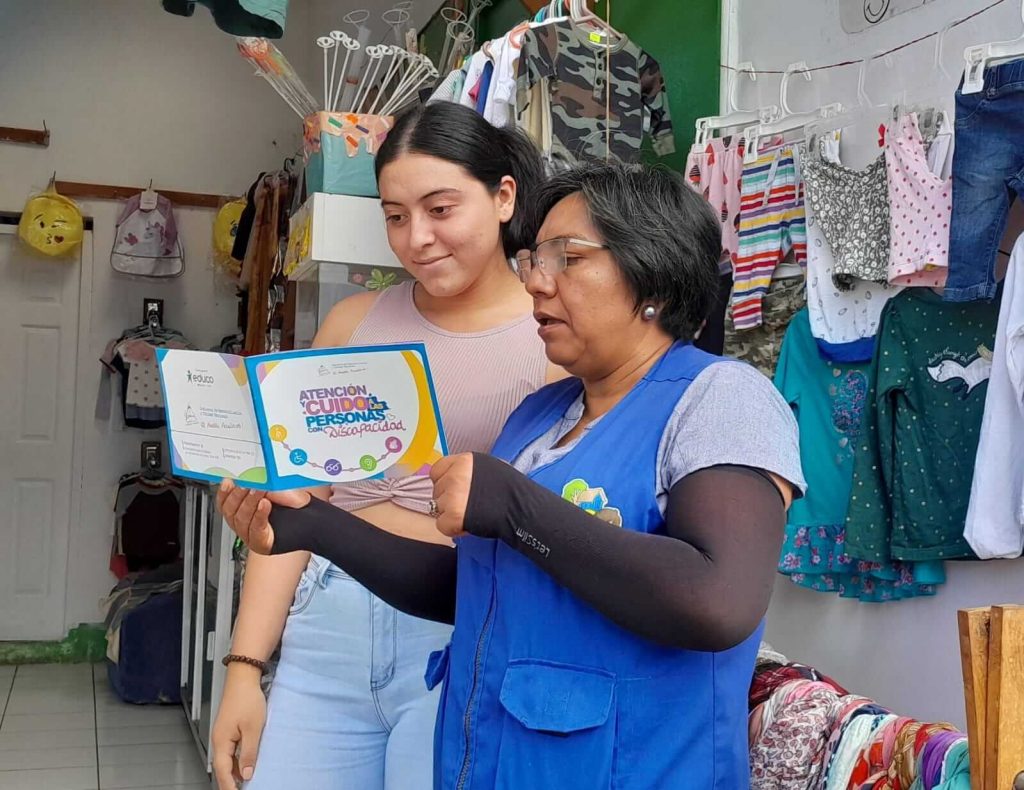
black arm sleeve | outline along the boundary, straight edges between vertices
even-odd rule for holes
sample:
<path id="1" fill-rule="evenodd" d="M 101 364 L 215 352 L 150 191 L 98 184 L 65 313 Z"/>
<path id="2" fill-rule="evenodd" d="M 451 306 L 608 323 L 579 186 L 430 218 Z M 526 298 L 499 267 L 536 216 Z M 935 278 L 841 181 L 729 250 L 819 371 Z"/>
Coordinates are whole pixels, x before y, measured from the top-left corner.
<path id="1" fill-rule="evenodd" d="M 341 568 L 379 597 L 397 609 L 417 617 L 450 624 L 454 623 L 456 579 L 456 549 L 414 540 L 389 533 L 350 513 L 314 497 L 308 505 L 300 509 L 276 507 L 271 510 L 270 521 L 274 531 L 273 555 L 307 550 L 326 558 Z"/>
<path id="2" fill-rule="evenodd" d="M 616 527 L 587 513 L 490 456 L 474 455 L 473 479 L 465 523 L 467 533 L 503 540 L 532 560 L 549 575 L 620 626 L 660 644 L 693 650 L 720 651 L 736 645 L 752 634 L 767 609 L 784 530 L 785 508 L 778 488 L 765 473 L 744 467 L 720 466 L 700 470 L 680 480 L 669 493 L 666 535 L 649 534 Z"/>

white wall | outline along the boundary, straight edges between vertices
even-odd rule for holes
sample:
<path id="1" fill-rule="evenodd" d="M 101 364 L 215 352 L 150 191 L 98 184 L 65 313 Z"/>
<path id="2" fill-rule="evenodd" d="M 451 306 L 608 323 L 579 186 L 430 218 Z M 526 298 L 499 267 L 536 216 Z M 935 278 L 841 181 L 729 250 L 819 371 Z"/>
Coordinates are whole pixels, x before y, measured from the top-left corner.
<path id="1" fill-rule="evenodd" d="M 1021 562 L 947 563 L 948 580 L 934 598 L 883 604 L 861 604 L 798 588 L 780 577 L 769 614 L 767 639 L 791 658 L 818 666 L 857 692 L 866 694 L 904 714 L 928 720 L 948 720 L 962 727 L 965 722 L 956 617 L 959 608 L 1024 600 L 1024 566 Z M 738 62 L 749 60 L 759 69 L 783 69 L 791 62 L 805 60 L 810 67 L 873 55 L 935 30 L 988 4 L 988 0 L 937 0 L 857 35 L 848 35 L 840 28 L 837 4 L 820 0 L 738 0 Z M 945 40 L 943 61 L 952 78 L 948 79 L 933 67 L 935 40 L 929 40 L 894 55 L 891 69 L 880 59 L 867 72 L 866 91 L 873 102 L 889 102 L 905 91 L 911 100 L 943 95 L 950 104 L 962 67 L 962 53 L 966 45 L 1015 37 L 1021 29 L 1019 1 L 1010 0 L 948 33 Z M 856 105 L 857 65 L 815 73 L 811 82 L 794 79 L 790 93 L 793 110 L 806 110 L 834 100 Z M 762 75 L 754 86 L 744 79 L 740 96 L 740 106 L 778 103 L 779 78 Z M 859 167 L 878 154 L 872 129 L 858 136 L 844 136 L 846 163 Z"/>
<path id="2" fill-rule="evenodd" d="M 188 19 L 166 14 L 156 0 L 48 0 L 44 11 L 37 0 L 5 0 L 0 32 L 0 124 L 40 128 L 44 118 L 53 133 L 49 149 L 0 144 L 0 211 L 19 211 L 30 193 L 45 186 L 54 169 L 62 180 L 144 186 L 152 177 L 155 188 L 239 195 L 262 169 L 276 169 L 300 142 L 301 124 L 266 82 L 254 77 L 229 36 L 218 31 L 204 8 Z M 123 429 L 118 416 L 108 422 L 94 418 L 101 371 L 98 359 L 107 341 L 141 320 L 142 297 L 164 297 L 166 325 L 179 329 L 200 347 L 209 347 L 234 328 L 236 299 L 209 264 L 213 212 L 199 209 L 180 209 L 175 213 L 186 253 L 187 271 L 180 279 L 162 283 L 138 283 L 113 274 L 108 262 L 118 204 L 102 201 L 81 201 L 83 212 L 95 219 L 93 266 L 83 274 L 83 307 L 89 319 L 79 343 L 77 401 L 78 437 L 85 461 L 81 512 L 71 525 L 66 622 L 69 626 L 99 620 L 98 602 L 114 583 L 107 569 L 112 525 L 111 505 L 117 476 L 138 467 L 139 442 L 148 437 L 165 440 L 164 433 Z M 294 2 L 282 48 L 300 70 L 308 68 L 306 3 Z"/>

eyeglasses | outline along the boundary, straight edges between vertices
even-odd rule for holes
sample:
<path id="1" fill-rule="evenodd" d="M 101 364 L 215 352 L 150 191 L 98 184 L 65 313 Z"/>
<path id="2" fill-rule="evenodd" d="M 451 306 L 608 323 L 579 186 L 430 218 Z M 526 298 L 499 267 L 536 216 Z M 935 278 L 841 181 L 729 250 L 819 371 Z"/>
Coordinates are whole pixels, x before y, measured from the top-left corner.
<path id="1" fill-rule="evenodd" d="M 515 257 L 515 269 L 522 283 L 526 283 L 534 267 L 539 268 L 545 275 L 554 276 L 565 270 L 569 261 L 568 251 L 571 246 L 583 247 L 593 249 L 608 249 L 607 245 L 588 240 L 568 237 L 561 237 L 545 241 L 537 245 L 532 249 L 525 249 L 518 252 Z"/>

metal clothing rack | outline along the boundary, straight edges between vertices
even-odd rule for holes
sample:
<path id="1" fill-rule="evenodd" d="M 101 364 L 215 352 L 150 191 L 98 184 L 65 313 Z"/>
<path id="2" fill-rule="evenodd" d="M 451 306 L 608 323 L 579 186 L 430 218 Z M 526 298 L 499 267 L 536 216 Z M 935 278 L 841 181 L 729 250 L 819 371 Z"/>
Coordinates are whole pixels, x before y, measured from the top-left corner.
<path id="1" fill-rule="evenodd" d="M 212 727 L 217 715 L 227 671 L 219 659 L 229 651 L 235 604 L 235 562 L 233 558 L 234 535 L 212 507 L 211 488 L 205 484 L 187 480 L 185 498 L 184 569 L 181 668 L 182 703 L 192 734 L 208 773 L 212 773 Z M 213 624 L 207 623 L 208 595 L 212 591 L 216 596 Z"/>

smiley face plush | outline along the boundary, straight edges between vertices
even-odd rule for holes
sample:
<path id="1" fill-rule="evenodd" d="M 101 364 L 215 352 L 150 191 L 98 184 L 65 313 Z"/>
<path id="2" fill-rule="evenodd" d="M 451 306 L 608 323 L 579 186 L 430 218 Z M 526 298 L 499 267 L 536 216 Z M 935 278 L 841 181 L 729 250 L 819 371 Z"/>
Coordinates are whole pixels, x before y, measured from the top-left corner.
<path id="1" fill-rule="evenodd" d="M 56 192 L 52 186 L 44 192 L 31 198 L 24 207 L 19 226 L 19 237 L 32 249 L 50 257 L 59 257 L 73 252 L 83 240 L 84 222 L 80 211 L 74 202 Z"/>

